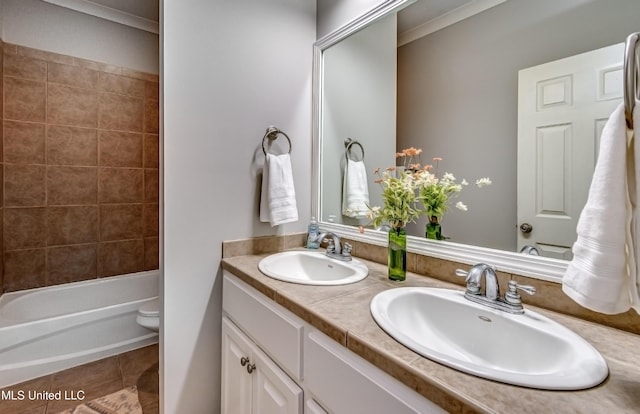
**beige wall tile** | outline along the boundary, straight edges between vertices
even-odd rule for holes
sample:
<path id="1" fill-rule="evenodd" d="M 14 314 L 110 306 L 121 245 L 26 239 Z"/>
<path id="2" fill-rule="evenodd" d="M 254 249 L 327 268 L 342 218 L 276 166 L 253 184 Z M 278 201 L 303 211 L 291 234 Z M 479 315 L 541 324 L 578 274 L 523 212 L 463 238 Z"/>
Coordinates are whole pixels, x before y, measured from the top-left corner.
<path id="1" fill-rule="evenodd" d="M 144 201 L 148 203 L 155 203 L 159 201 L 159 169 L 144 169 Z"/>
<path id="2" fill-rule="evenodd" d="M 144 266 L 144 245 L 142 239 L 134 240 L 99 243 L 98 252 L 98 276 L 103 277 L 115 275 L 131 273 L 143 270 Z"/>
<path id="3" fill-rule="evenodd" d="M 147 133 L 158 134 L 159 130 L 159 103 L 157 100 L 145 99 L 144 116 L 144 132 Z"/>
<path id="4" fill-rule="evenodd" d="M 141 203 L 143 200 L 143 169 L 119 168 L 100 168 L 99 175 L 99 203 Z"/>
<path id="5" fill-rule="evenodd" d="M 14 121 L 5 121 L 3 130 L 4 144 L 4 162 L 20 164 L 45 164 L 45 124 Z"/>
<path id="6" fill-rule="evenodd" d="M 50 123 L 72 126 L 89 127 L 95 128 L 98 124 L 98 97 L 97 92 L 89 90 L 50 83 L 47 89 L 47 121 Z"/>
<path id="7" fill-rule="evenodd" d="M 95 204 L 97 199 L 97 167 L 54 166 L 47 167 L 47 199 L 48 205 Z"/>
<path id="8" fill-rule="evenodd" d="M 127 68 L 122 68 L 122 75 L 125 76 L 151 82 L 159 83 L 159 75 L 142 72 L 135 70 Z"/>
<path id="9" fill-rule="evenodd" d="M 47 79 L 49 83 L 61 84 L 78 88 L 83 88 L 96 90 L 98 87 L 98 78 L 99 72 L 89 69 L 57 63 L 49 62 L 48 65 Z"/>
<path id="10" fill-rule="evenodd" d="M 159 268 L 159 239 L 156 237 L 149 238 L 144 238 L 144 270 L 153 270 Z"/>
<path id="11" fill-rule="evenodd" d="M 78 244 L 89 243 L 98 241 L 98 206 L 75 206 L 51 207 L 47 209 L 47 246 L 54 246 Z"/>
<path id="12" fill-rule="evenodd" d="M 100 241 L 108 241 L 142 238 L 143 230 L 143 208 L 142 204 L 119 204 L 115 205 L 100 205 Z"/>
<path id="13" fill-rule="evenodd" d="M 12 291 L 35 288 L 45 286 L 45 248 L 28 250 L 7 251 L 4 255 L 4 287 L 5 291 Z"/>
<path id="14" fill-rule="evenodd" d="M 98 142 L 96 129 L 88 128 L 49 125 L 47 131 L 47 164 L 53 165 L 98 166 Z"/>
<path id="15" fill-rule="evenodd" d="M 158 82 L 154 82 L 146 81 L 145 84 L 145 98 L 150 99 L 159 100 L 159 84 Z"/>
<path id="16" fill-rule="evenodd" d="M 155 134 L 144 134 L 143 159 L 143 166 L 146 168 L 159 168 L 159 136 Z"/>
<path id="17" fill-rule="evenodd" d="M 143 118 L 144 108 L 143 99 L 129 96 L 109 93 L 100 93 L 100 104 L 99 127 L 103 129 L 137 132 L 143 132 Z"/>
<path id="18" fill-rule="evenodd" d="M 43 82 L 46 80 L 47 67 L 47 63 L 44 61 L 23 56 L 19 56 L 14 54 L 4 54 L 4 61 L 3 72 L 4 76 L 7 76 L 33 80 Z"/>
<path id="19" fill-rule="evenodd" d="M 102 72 L 115 74 L 120 75 L 122 74 L 122 68 L 115 65 L 105 64 L 107 63 L 97 62 L 80 58 L 74 58 L 74 66 L 76 66 L 94 70 Z"/>
<path id="20" fill-rule="evenodd" d="M 43 82 L 38 82 L 34 81 L 8 77 L 4 77 L 4 119 L 38 122 L 44 122 L 45 118 L 46 84 Z"/>
<path id="21" fill-rule="evenodd" d="M 133 96 L 141 98 L 145 97 L 145 82 L 141 80 L 113 74 L 101 72 L 99 78 L 99 89 L 104 92 L 108 92 Z"/>
<path id="22" fill-rule="evenodd" d="M 17 55 L 28 57 L 45 61 L 49 61 L 49 52 L 37 49 L 24 46 L 17 45 Z"/>
<path id="23" fill-rule="evenodd" d="M 45 186 L 45 182 L 46 166 L 40 165 L 4 164 L 4 206 L 9 207 L 27 207 L 44 206 L 46 201 Z"/>
<path id="24" fill-rule="evenodd" d="M 48 248 L 47 251 L 47 264 L 46 285 L 52 285 L 80 281 L 95 278 L 97 277 L 97 243 L 89 244 Z"/>
<path id="25" fill-rule="evenodd" d="M 154 236 L 158 236 L 159 232 L 159 204 L 145 203 L 143 206 L 143 235 L 146 237 Z"/>
<path id="26" fill-rule="evenodd" d="M 143 145 L 142 134 L 117 131 L 101 131 L 99 133 L 99 162 L 101 166 L 114 167 L 143 167 Z"/>
<path id="27" fill-rule="evenodd" d="M 3 208 L 3 222 L 4 244 L 5 250 L 11 250 L 41 247 L 45 247 L 46 243 L 46 208 Z"/>

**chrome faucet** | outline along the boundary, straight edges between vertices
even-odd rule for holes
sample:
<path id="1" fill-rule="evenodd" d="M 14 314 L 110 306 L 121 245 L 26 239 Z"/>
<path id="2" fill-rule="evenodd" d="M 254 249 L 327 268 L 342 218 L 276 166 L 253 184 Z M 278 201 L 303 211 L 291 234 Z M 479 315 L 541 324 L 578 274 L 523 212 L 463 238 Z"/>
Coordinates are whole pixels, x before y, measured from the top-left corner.
<path id="1" fill-rule="evenodd" d="M 328 243 L 326 251 L 326 255 L 332 258 L 344 261 L 348 261 L 352 260 L 351 252 L 353 247 L 348 243 L 344 243 L 344 247 L 339 236 L 332 232 L 323 232 L 318 235 L 316 240 L 320 243 L 326 240 Z"/>
<path id="2" fill-rule="evenodd" d="M 467 284 L 465 294 L 465 298 L 471 301 L 487 306 L 491 308 L 516 314 L 520 314 L 524 313 L 521 298 L 517 291 L 521 290 L 531 295 L 535 294 L 536 290 L 533 286 L 524 285 L 520 285 L 514 280 L 510 280 L 508 284 L 508 290 L 502 299 L 500 296 L 500 289 L 495 267 L 484 263 L 480 263 L 473 266 L 468 272 L 458 268 L 455 273 L 457 275 L 465 278 Z M 481 292 L 481 281 L 484 276 L 485 282 L 485 291 Z"/>

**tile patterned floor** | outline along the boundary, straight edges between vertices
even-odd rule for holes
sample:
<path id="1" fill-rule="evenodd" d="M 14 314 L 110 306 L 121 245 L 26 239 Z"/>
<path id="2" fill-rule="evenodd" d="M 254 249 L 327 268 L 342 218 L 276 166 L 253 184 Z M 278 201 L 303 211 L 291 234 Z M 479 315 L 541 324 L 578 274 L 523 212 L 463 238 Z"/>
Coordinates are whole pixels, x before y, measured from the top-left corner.
<path id="1" fill-rule="evenodd" d="M 144 414 L 157 414 L 159 410 L 159 385 L 158 370 L 159 364 L 158 345 L 156 344 L 52 374 L 2 389 L 1 391 L 13 390 L 16 397 L 21 389 L 25 394 L 23 401 L 0 398 L 0 414 L 54 414 L 60 411 L 73 407 L 81 402 L 70 399 L 79 395 L 79 391 L 84 392 L 84 401 L 88 401 L 114 392 L 128 386 L 136 385 Z M 66 393 L 69 398 L 49 401 L 38 398 L 30 399 L 27 394 L 28 390 L 39 392 L 44 391 Z"/>

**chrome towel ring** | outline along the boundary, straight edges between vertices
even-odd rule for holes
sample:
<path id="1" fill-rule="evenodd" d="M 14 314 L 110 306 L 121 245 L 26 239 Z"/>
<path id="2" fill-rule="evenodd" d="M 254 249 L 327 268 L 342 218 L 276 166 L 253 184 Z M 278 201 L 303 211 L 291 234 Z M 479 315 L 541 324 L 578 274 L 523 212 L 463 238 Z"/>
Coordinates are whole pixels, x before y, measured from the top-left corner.
<path id="1" fill-rule="evenodd" d="M 354 140 L 350 138 L 346 138 L 344 141 L 345 149 L 345 154 L 346 158 L 351 160 L 354 161 L 363 161 L 364 159 L 364 149 L 361 143 L 356 140 Z M 351 150 L 353 145 L 356 145 L 360 147 L 362 154 L 361 158 L 359 159 L 352 157 L 352 155 Z"/>
<path id="2" fill-rule="evenodd" d="M 625 116 L 628 129 L 633 129 L 633 121 L 632 117 L 634 108 L 638 94 L 637 89 L 638 66 L 637 53 L 638 40 L 640 39 L 640 33 L 636 32 L 629 35 L 626 40 L 625 45 L 624 68 L 624 94 Z"/>
<path id="3" fill-rule="evenodd" d="M 282 131 L 274 126 L 269 126 L 266 131 L 262 141 L 262 146 L 263 152 L 266 156 L 267 152 L 265 146 L 265 142 L 268 138 L 271 142 L 277 139 L 279 135 L 283 135 L 287 140 L 289 144 L 289 148 L 288 152 L 290 155 L 292 147 L 291 141 L 287 134 Z"/>

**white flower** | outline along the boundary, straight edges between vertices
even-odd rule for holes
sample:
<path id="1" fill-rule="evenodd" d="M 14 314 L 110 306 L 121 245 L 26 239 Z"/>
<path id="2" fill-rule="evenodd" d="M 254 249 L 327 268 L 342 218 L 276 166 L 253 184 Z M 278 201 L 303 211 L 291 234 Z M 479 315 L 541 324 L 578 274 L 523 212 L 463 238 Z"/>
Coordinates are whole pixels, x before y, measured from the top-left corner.
<path id="1" fill-rule="evenodd" d="M 460 201 L 456 203 L 456 208 L 463 211 L 467 211 L 468 209 L 466 205 Z"/>
<path id="2" fill-rule="evenodd" d="M 476 186 L 480 188 L 484 187 L 485 186 L 491 185 L 492 183 L 491 179 L 488 177 L 484 177 L 486 178 L 483 178 L 476 180 Z"/>
<path id="3" fill-rule="evenodd" d="M 461 183 L 462 186 L 468 186 L 469 183 L 465 180 L 467 179 L 463 179 Z"/>
<path id="4" fill-rule="evenodd" d="M 449 173 L 445 173 L 443 176 L 442 180 L 445 181 L 453 182 L 457 179 L 452 175 L 454 174 Z"/>

